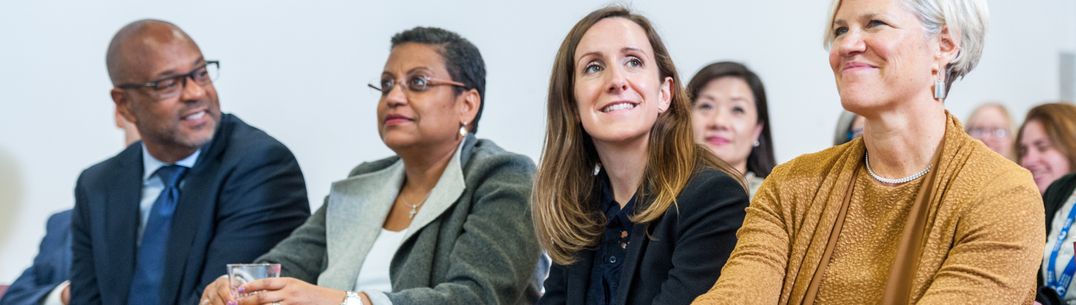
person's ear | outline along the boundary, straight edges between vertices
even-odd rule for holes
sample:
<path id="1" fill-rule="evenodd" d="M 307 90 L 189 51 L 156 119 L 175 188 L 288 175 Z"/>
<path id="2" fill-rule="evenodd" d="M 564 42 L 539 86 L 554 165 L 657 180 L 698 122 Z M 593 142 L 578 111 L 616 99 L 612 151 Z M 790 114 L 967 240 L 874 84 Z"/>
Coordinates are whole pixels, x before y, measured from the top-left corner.
<path id="1" fill-rule="evenodd" d="M 765 123 L 761 122 L 760 122 L 758 123 L 757 123 L 752 132 L 754 141 L 756 142 L 760 142 L 762 133 L 766 127 L 765 128 Z"/>
<path id="2" fill-rule="evenodd" d="M 476 89 L 470 89 L 461 94 L 457 102 L 458 120 L 460 123 L 465 122 L 469 125 L 466 127 L 470 130 L 481 106 L 482 98 Z"/>
<path id="3" fill-rule="evenodd" d="M 659 113 L 663 113 L 668 110 L 671 104 L 674 90 L 673 92 L 674 81 L 672 77 L 665 77 L 661 85 L 659 93 L 659 102 L 658 107 Z"/>
<path id="4" fill-rule="evenodd" d="M 935 53 L 935 60 L 937 64 L 932 72 L 944 74 L 947 67 L 958 57 L 960 52 L 959 37 L 955 36 L 948 26 L 943 26 L 942 30 L 938 33 L 936 40 L 937 39 L 938 48 Z"/>
<path id="5" fill-rule="evenodd" d="M 115 105 L 116 112 L 125 120 L 129 123 L 137 126 L 137 118 L 133 114 L 133 102 L 124 90 L 117 88 L 111 88 L 110 95 Z"/>

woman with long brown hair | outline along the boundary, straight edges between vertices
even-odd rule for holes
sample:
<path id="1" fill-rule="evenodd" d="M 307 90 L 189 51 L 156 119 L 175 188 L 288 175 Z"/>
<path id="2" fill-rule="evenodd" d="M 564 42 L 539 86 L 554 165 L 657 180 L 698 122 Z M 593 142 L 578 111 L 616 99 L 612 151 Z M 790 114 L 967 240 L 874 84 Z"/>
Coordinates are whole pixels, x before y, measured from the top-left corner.
<path id="1" fill-rule="evenodd" d="M 748 201 L 743 180 L 736 170 L 694 143 L 689 100 L 683 92 L 677 72 L 662 41 L 646 18 L 619 7 L 607 7 L 590 13 L 573 27 L 557 52 L 549 87 L 547 135 L 533 195 L 534 219 L 538 238 L 554 262 L 545 284 L 546 292 L 538 304 L 687 304 L 713 284 L 736 241 L 735 233 L 741 224 Z"/>

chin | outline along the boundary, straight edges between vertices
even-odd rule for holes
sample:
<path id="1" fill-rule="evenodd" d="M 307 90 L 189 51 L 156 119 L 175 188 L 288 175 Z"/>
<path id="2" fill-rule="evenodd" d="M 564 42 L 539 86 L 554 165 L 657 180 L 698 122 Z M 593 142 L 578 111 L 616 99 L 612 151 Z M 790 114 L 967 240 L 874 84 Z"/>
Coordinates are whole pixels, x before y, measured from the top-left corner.
<path id="1" fill-rule="evenodd" d="M 606 143 L 627 143 L 648 136 L 649 130 L 631 131 L 621 129 L 616 130 L 605 130 L 593 133 L 588 133 L 593 140 Z"/>
<path id="2" fill-rule="evenodd" d="M 383 143 L 389 148 L 394 151 L 404 148 L 410 147 L 415 145 L 419 142 L 416 138 L 409 135 L 395 134 L 390 132 L 383 135 L 382 138 Z"/>
<path id="3" fill-rule="evenodd" d="M 213 138 L 214 134 L 212 132 L 202 135 L 196 135 L 188 137 L 179 141 L 183 146 L 199 148 L 209 143 Z"/>

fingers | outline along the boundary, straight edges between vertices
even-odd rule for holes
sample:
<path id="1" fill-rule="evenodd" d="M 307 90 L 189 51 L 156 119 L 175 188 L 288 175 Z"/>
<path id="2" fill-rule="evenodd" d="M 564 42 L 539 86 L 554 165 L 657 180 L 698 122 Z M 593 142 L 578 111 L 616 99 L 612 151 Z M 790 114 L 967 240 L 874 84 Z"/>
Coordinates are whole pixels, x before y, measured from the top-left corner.
<path id="1" fill-rule="evenodd" d="M 282 303 L 284 299 L 284 294 L 287 292 L 281 291 L 261 291 L 261 292 L 245 297 L 240 300 L 239 305 L 258 305 L 275 304 Z"/>
<path id="2" fill-rule="evenodd" d="M 203 292 L 202 299 L 199 305 L 228 305 L 232 299 L 227 276 L 222 276 L 208 285 Z"/>
<path id="3" fill-rule="evenodd" d="M 265 291 L 272 291 L 284 289 L 287 285 L 293 279 L 289 278 L 267 278 L 253 281 L 245 284 L 240 287 L 241 291 L 240 293 L 246 292 Z"/>

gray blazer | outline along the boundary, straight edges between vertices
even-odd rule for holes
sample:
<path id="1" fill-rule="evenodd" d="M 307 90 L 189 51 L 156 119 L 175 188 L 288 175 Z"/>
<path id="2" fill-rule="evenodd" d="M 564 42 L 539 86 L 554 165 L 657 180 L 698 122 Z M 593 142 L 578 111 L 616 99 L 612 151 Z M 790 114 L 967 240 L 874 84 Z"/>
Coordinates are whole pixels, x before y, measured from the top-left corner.
<path id="1" fill-rule="evenodd" d="M 505 151 L 492 142 L 467 136 L 407 230 L 390 266 L 391 292 L 366 291 L 374 304 L 533 304 L 537 299 L 539 290 L 532 279 L 540 252 L 533 229 L 529 199 L 535 167 L 528 157 Z M 282 264 L 282 275 L 334 289 L 353 290 L 362 265 L 386 218 L 402 184 L 404 176 L 402 161 L 396 156 L 361 164 L 351 171 L 349 178 L 334 183 L 324 205 L 305 223 L 258 261 Z"/>

